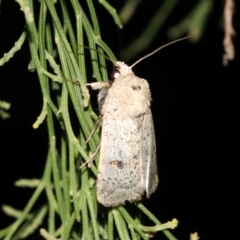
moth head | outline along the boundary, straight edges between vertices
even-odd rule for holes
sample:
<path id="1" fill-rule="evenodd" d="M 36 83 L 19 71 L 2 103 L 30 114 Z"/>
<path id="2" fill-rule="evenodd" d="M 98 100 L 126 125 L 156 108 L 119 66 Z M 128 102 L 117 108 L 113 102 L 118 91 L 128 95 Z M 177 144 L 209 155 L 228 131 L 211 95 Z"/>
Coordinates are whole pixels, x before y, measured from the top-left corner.
<path id="1" fill-rule="evenodd" d="M 132 70 L 131 67 L 130 67 L 123 62 L 116 61 L 115 66 L 111 74 L 111 80 L 113 81 L 121 76 L 125 76 L 129 74 L 132 74 Z"/>

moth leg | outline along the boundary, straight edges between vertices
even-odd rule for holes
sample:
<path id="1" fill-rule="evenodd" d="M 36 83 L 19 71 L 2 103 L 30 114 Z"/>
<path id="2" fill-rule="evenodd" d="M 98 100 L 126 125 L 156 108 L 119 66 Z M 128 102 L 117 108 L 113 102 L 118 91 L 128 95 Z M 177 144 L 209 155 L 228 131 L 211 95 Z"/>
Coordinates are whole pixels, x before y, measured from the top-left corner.
<path id="1" fill-rule="evenodd" d="M 94 90 L 98 90 L 104 88 L 109 87 L 109 83 L 105 82 L 92 82 L 94 83 L 89 83 L 85 85 L 88 86 L 92 86 L 90 87 Z"/>
<path id="2" fill-rule="evenodd" d="M 79 82 L 77 81 L 72 80 L 68 79 L 68 81 L 69 81 L 76 85 L 80 86 Z"/>
<path id="3" fill-rule="evenodd" d="M 92 136 L 94 132 L 98 127 L 99 129 L 100 124 L 101 126 L 102 121 L 102 117 L 100 115 L 99 118 L 96 122 L 89 136 L 85 142 L 87 144 Z"/>
<path id="4" fill-rule="evenodd" d="M 83 164 L 80 166 L 80 169 L 87 164 L 88 164 L 89 169 L 90 168 L 92 164 L 92 162 L 94 158 L 98 152 L 100 148 L 101 143 L 100 142 L 95 152 L 93 153 L 95 154 L 91 154 L 90 158 Z"/>
<path id="5" fill-rule="evenodd" d="M 91 86 L 93 90 L 96 90 L 101 89 L 105 87 L 108 87 L 109 85 L 108 83 L 104 82 L 95 82 L 91 83 L 87 83 L 86 86 Z M 78 81 L 76 81 L 68 79 L 68 81 L 73 82 L 71 83 L 75 84 L 79 86 L 80 85 Z"/>

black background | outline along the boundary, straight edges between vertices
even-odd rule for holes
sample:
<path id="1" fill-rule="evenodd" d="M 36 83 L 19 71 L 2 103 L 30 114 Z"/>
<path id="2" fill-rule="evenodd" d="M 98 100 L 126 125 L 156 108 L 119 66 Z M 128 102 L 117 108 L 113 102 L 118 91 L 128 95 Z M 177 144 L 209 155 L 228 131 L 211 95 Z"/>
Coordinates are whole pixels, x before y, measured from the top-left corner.
<path id="1" fill-rule="evenodd" d="M 158 166 L 160 181 L 158 189 L 145 203 L 161 222 L 165 222 L 177 217 L 179 221 L 179 226 L 171 232 L 179 239 L 189 239 L 189 234 L 197 231 L 202 239 L 232 239 L 238 237 L 239 220 L 238 173 L 240 125 L 239 110 L 239 31 L 239 9 L 237 4 L 234 19 L 234 25 L 236 29 L 237 35 L 234 39 L 236 54 L 235 60 L 226 67 L 222 66 L 223 42 L 223 32 L 220 25 L 223 9 L 223 1 L 216 1 L 214 8 L 209 18 L 202 40 L 197 43 L 193 44 L 186 40 L 166 48 L 135 66 L 133 70 L 137 76 L 143 77 L 149 81 L 152 94 L 152 110 L 155 126 L 158 156 Z M 0 68 L 0 99 L 11 102 L 11 118 L 4 121 L 0 119 L 0 204 L 8 204 L 20 209 L 25 205 L 32 190 L 14 188 L 14 181 L 20 178 L 40 178 L 42 174 L 48 147 L 47 133 L 45 123 L 37 130 L 33 130 L 32 125 L 41 111 L 42 103 L 42 97 L 36 74 L 28 72 L 27 68 L 30 57 L 27 42 L 23 48 L 4 66 Z M 135 16 L 123 30 L 118 30 L 111 18 L 101 5 L 96 2 L 96 7 L 103 39 L 116 54 L 124 47 L 139 35 L 158 5 L 158 1 L 144 1 L 139 7 Z M 0 56 L 9 50 L 20 35 L 24 26 L 24 17 L 16 1 L 2 1 L 0 17 Z M 140 53 L 139 57 L 170 41 L 166 36 L 166 30 L 171 26 L 178 23 L 188 12 L 194 4 L 188 5 L 187 1 L 179 4 L 147 51 Z M 0 228 L 6 227 L 12 221 L 0 212 Z M 110 1 L 119 10 L 122 5 L 121 1 Z M 166 239 L 162 234 L 158 234 L 156 238 Z M 33 237 L 29 239 L 41 239 Z"/>

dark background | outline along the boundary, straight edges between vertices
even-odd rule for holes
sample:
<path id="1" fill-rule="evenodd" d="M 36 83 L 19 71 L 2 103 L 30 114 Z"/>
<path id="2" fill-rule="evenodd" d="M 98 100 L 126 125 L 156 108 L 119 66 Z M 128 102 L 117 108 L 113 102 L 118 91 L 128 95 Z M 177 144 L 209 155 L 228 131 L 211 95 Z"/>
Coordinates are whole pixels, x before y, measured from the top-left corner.
<path id="1" fill-rule="evenodd" d="M 202 40 L 194 44 L 186 40 L 166 48 L 151 57 L 138 64 L 133 70 L 137 76 L 143 77 L 149 81 L 152 94 L 152 110 L 155 126 L 158 156 L 158 166 L 160 181 L 158 189 L 145 203 L 161 222 L 165 222 L 177 217 L 179 221 L 179 226 L 171 232 L 179 239 L 189 239 L 189 234 L 197 231 L 202 239 L 232 239 L 238 236 L 239 220 L 239 185 L 238 181 L 240 149 L 239 86 L 240 77 L 239 70 L 239 19 L 239 3 L 236 7 L 234 18 L 234 24 L 237 35 L 234 39 L 236 54 L 235 60 L 226 67 L 222 67 L 223 42 L 223 32 L 220 25 L 223 8 L 223 1 L 216 1 L 214 8 L 210 16 Z M 42 97 L 36 74 L 28 72 L 27 68 L 30 57 L 27 42 L 9 63 L 0 68 L 0 99 L 8 101 L 12 104 L 10 119 L 4 121 L 0 119 L 0 204 L 8 204 L 20 209 L 25 205 L 32 190 L 14 188 L 14 181 L 20 178 L 40 178 L 42 174 L 48 147 L 47 133 L 45 123 L 37 130 L 32 129 L 32 125 L 40 113 L 42 105 Z M 159 5 L 158 1 L 150 1 L 140 5 L 135 16 L 123 30 L 118 30 L 111 18 L 101 5 L 96 4 L 103 39 L 116 54 L 141 33 L 143 27 Z M 19 9 L 19 5 L 14 1 L 2 1 L 0 17 L 0 57 L 11 48 L 22 32 L 24 25 L 23 13 Z M 168 20 L 147 51 L 139 54 L 139 57 L 170 41 L 166 35 L 166 30 L 180 21 L 189 12 L 189 5 L 181 3 Z M 12 221 L 0 212 L 0 228 L 6 227 Z M 121 1 L 112 2 L 113 6 L 120 10 Z M 166 239 L 162 234 L 158 234 L 156 238 Z"/>

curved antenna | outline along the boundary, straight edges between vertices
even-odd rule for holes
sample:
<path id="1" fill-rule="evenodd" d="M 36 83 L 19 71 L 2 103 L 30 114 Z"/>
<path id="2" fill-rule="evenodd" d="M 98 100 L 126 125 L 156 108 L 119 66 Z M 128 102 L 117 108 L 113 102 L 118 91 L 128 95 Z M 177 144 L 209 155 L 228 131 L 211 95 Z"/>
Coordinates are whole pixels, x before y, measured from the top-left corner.
<path id="1" fill-rule="evenodd" d="M 93 48 L 86 46 L 81 46 L 87 49 L 92 50 L 96 52 L 97 52 L 103 56 L 105 56 L 103 57 L 110 61 L 115 65 L 117 63 L 115 61 L 111 59 L 101 52 Z"/>
<path id="2" fill-rule="evenodd" d="M 162 46 L 158 48 L 152 52 L 146 55 L 138 60 L 133 64 L 129 67 L 131 68 L 134 67 L 134 66 L 143 60 L 149 57 L 154 54 L 158 51 L 166 47 L 175 43 L 186 39 L 190 37 L 190 36 L 182 38 L 181 38 L 177 40 L 175 40 Z"/>

